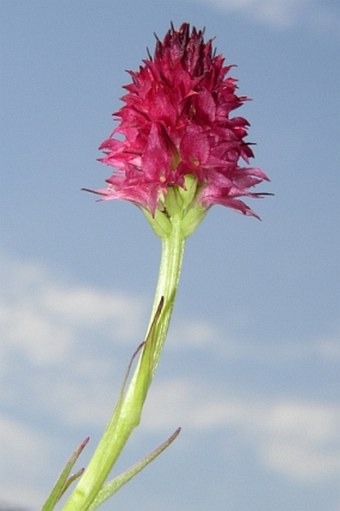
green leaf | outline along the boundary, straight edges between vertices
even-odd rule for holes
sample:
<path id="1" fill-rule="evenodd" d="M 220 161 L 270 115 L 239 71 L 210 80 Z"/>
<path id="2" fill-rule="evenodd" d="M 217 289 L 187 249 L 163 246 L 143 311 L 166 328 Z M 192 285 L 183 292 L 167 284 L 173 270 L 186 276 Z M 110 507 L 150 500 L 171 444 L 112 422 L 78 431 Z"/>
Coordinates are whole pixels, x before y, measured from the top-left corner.
<path id="1" fill-rule="evenodd" d="M 88 509 L 88 511 L 94 511 L 108 499 L 114 494 L 125 484 L 129 481 L 151 462 L 160 454 L 176 439 L 180 432 L 181 428 L 178 428 L 169 438 L 150 454 L 111 481 L 105 484 L 98 494 L 93 502 Z"/>
<path id="2" fill-rule="evenodd" d="M 83 468 L 74 474 L 69 477 L 71 471 L 79 456 L 88 442 L 89 440 L 89 436 L 81 442 L 81 443 L 75 450 L 72 454 L 60 475 L 57 480 L 49 496 L 43 506 L 41 511 L 52 511 L 64 493 L 73 481 L 81 476 L 84 471 Z"/>

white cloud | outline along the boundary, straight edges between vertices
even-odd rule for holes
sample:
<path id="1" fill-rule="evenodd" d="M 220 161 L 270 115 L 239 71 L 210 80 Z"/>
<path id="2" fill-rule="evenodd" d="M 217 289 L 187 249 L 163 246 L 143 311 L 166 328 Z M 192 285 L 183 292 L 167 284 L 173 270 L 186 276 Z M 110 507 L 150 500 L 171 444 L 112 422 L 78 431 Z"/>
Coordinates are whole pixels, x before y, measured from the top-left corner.
<path id="1" fill-rule="evenodd" d="M 16 353 L 27 358 L 30 362 L 39 366 L 53 365 L 67 359 L 82 343 L 82 337 L 90 333 L 104 339 L 112 339 L 112 342 L 121 343 L 135 339 L 136 345 L 140 339 L 145 311 L 141 299 L 121 292 L 107 291 L 73 283 L 55 277 L 37 265 L 13 262 L 1 257 L 2 287 L 0 291 L 0 329 L 4 333 L 1 345 L 2 354 L 4 359 Z"/>
<path id="2" fill-rule="evenodd" d="M 211 357 L 216 357 L 226 360 L 240 360 L 279 365 L 283 366 L 292 362 L 304 361 L 313 359 L 318 360 L 322 359 L 328 363 L 337 364 L 340 360 L 340 329 L 336 327 L 334 334 L 330 334 L 305 340 L 295 339 L 284 339 L 273 342 L 258 342 L 253 339 L 247 340 L 235 334 L 234 317 L 230 322 L 232 326 L 231 330 L 221 329 L 220 325 L 212 324 L 209 320 L 192 318 L 182 318 L 170 332 L 167 342 L 168 350 L 175 350 L 179 352 L 183 350 L 205 352 Z M 246 319 L 242 319 L 245 324 Z"/>
<path id="3" fill-rule="evenodd" d="M 323 358 L 327 359 L 331 361 L 335 361 L 340 360 L 340 334 L 333 337 L 329 337 L 323 338 L 315 342 L 314 347 L 315 351 Z"/>
<path id="4" fill-rule="evenodd" d="M 65 429 L 80 428 L 90 431 L 105 425 L 113 408 L 128 360 L 119 353 L 119 346 L 131 345 L 131 353 L 139 341 L 146 315 L 141 299 L 125 294 L 77 284 L 56 276 L 38 266 L 9 261 L 3 257 L 2 287 L 0 291 L 0 329 L 6 334 L 1 343 L 3 365 L 1 373 L 4 382 L 1 388 L 1 400 L 2 404 L 24 403 L 23 407 L 35 423 L 31 428 L 5 417 L 0 430 L 0 440 L 4 442 L 6 459 L 11 459 L 14 474 L 23 459 L 30 459 L 41 437 L 37 424 L 47 416 Z M 226 438 L 231 435 L 254 452 L 262 465 L 287 477 L 306 482 L 340 475 L 340 410 L 335 406 L 293 399 L 270 400 L 260 397 L 254 399 L 216 390 L 211 382 L 178 379 L 175 375 L 171 381 L 163 382 L 157 377 L 143 415 L 142 430 L 168 432 L 180 425 L 204 435 Z M 310 351 L 302 344 L 281 342 L 281 347 L 251 344 L 224 332 L 204 319 L 178 319 L 178 329 L 173 330 L 168 344 L 183 357 L 182 349 L 197 349 L 211 357 L 232 358 L 281 364 L 313 356 L 334 360 L 340 355 L 336 336 L 309 342 Z M 23 474 L 23 491 L 27 493 L 27 501 L 34 502 L 37 485 L 28 483 Z M 4 498 L 14 493 L 15 483 L 1 476 L 8 490 Z M 48 450 L 53 448 L 45 438 L 40 459 L 48 460 Z M 105 344 L 98 349 L 97 342 Z"/>
<path id="5" fill-rule="evenodd" d="M 188 350 L 197 349 L 210 349 L 218 344 L 220 338 L 220 334 L 217 328 L 212 325 L 209 321 L 195 318 L 197 319 L 187 319 L 183 320 L 177 324 L 176 330 L 171 330 L 168 339 L 168 345 L 170 349 L 190 349 Z"/>
<path id="6" fill-rule="evenodd" d="M 77 367 L 84 362 L 84 351 L 85 339 L 89 339 L 94 346 L 111 344 L 117 347 L 131 342 L 131 352 L 141 340 L 144 333 L 147 315 L 142 298 L 121 292 L 105 290 L 71 282 L 64 278 L 57 277 L 38 265 L 16 262 L 2 256 L 0 260 L 0 269 L 2 286 L 0 290 L 0 328 L 3 333 L 0 351 L 3 360 L 18 357 L 25 357 L 28 362 L 42 368 L 66 362 L 78 352 Z M 177 320 L 176 329 L 171 329 L 168 341 L 168 347 L 173 350 L 190 349 L 209 350 L 210 356 L 268 361 L 278 360 L 282 363 L 305 358 L 312 355 L 334 360 L 340 357 L 340 343 L 336 336 L 312 340 L 307 344 L 300 342 L 283 340 L 273 344 L 248 342 L 227 331 L 223 331 L 217 326 L 202 318 L 182 318 Z"/>
<path id="7" fill-rule="evenodd" d="M 288 28 L 297 25 L 309 25 L 318 30 L 326 30 L 339 28 L 339 18 L 336 13 L 331 11 L 329 7 L 316 0 L 191 0 L 213 7 L 221 11 L 238 13 L 243 16 L 253 21 L 279 28 Z"/>
<path id="8" fill-rule="evenodd" d="M 257 456 L 260 463 L 273 471 L 283 474 L 285 477 L 307 482 L 340 476 L 340 407 L 316 402 L 280 398 L 268 400 L 229 396 L 227 391 L 223 394 L 201 383 L 182 379 L 177 381 L 157 382 L 143 416 L 143 423 L 146 429 L 168 431 L 178 426 L 188 429 L 199 431 L 202 436 L 206 430 L 210 436 L 213 431 L 226 434 L 226 438 L 231 435 L 239 441 L 240 445 L 247 445 Z"/>
<path id="9" fill-rule="evenodd" d="M 3 415 L 0 418 L 0 447 L 1 457 L 0 474 L 1 500 L 9 502 L 15 502 L 24 506 L 27 502 L 36 505 L 37 510 L 41 504 L 42 488 L 39 488 L 39 480 L 46 467 L 43 466 L 47 459 L 52 458 L 53 453 L 50 445 L 50 441 L 44 433 L 35 429 L 22 424 L 9 416 Z"/>
<path id="10" fill-rule="evenodd" d="M 120 383 L 117 378 L 113 378 L 114 367 L 111 361 L 107 364 L 102 360 L 95 360 L 92 366 L 89 360 L 85 359 L 83 366 L 88 365 L 88 370 L 83 377 L 78 372 L 75 374 L 65 374 L 65 378 L 50 378 L 50 390 L 48 393 L 44 392 L 44 385 L 49 381 L 45 374 L 41 378 L 36 380 L 32 389 L 32 399 L 36 396 L 41 407 L 50 414 L 50 416 L 60 421 L 68 427 L 78 427 L 84 430 L 92 431 L 96 428 L 102 429 L 108 421 L 111 414 L 120 390 Z M 117 371 L 121 377 L 123 371 Z"/>
<path id="11" fill-rule="evenodd" d="M 0 329 L 2 336 L 0 345 L 1 371 L 0 399 L 2 404 L 12 406 L 17 402 L 36 421 L 47 414 L 51 419 L 68 427 L 103 427 L 110 415 L 121 384 L 120 380 L 123 376 L 129 360 L 125 352 L 132 353 L 140 342 L 144 333 L 146 316 L 142 298 L 117 291 L 109 291 L 70 282 L 37 265 L 11 260 L 2 255 L 0 267 L 2 286 L 0 290 Z M 0 439 L 6 438 L 6 431 L 1 430 Z M 124 359 L 121 350 L 125 345 Z M 11 440 L 11 435 L 8 441 L 15 448 Z"/>
<path id="12" fill-rule="evenodd" d="M 275 404 L 272 408 L 265 421 L 259 423 L 261 432 L 265 433 L 263 440 L 268 439 L 262 443 L 262 451 L 261 455 L 265 463 L 278 471 L 302 480 L 310 480 L 332 476 L 339 477 L 340 473 L 340 408 L 327 405 L 294 401 L 286 401 Z"/>

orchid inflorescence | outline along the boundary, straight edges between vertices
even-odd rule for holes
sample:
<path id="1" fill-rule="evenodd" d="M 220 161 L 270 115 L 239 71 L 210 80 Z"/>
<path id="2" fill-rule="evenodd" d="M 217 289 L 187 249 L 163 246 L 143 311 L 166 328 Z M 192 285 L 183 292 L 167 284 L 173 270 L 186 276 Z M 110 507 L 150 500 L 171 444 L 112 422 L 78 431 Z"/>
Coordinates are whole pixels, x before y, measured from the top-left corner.
<path id="1" fill-rule="evenodd" d="M 228 75 L 232 65 L 225 65 L 223 55 L 217 55 L 212 46 L 212 40 L 204 42 L 204 31 L 190 28 L 186 22 L 176 31 L 172 25 L 162 43 L 158 38 L 154 56 L 144 60 L 138 72 L 130 71 L 132 82 L 125 86 L 127 94 L 123 96 L 124 106 L 114 115 L 120 122 L 108 139 L 101 144 L 100 149 L 106 153 L 100 161 L 116 170 L 107 180 L 108 187 L 95 191 L 104 199 L 124 199 L 135 203 L 154 217 L 156 210 L 171 215 L 167 198 L 173 191 L 190 189 L 190 207 L 202 212 L 215 204 L 220 204 L 237 210 L 246 215 L 257 216 L 252 209 L 243 202 L 240 197 L 260 197 L 264 194 L 248 190 L 268 178 L 260 168 L 249 166 L 249 159 L 254 156 L 250 144 L 245 141 L 249 124 L 243 117 L 231 117 L 231 112 L 241 106 L 249 98 L 236 95 L 236 80 Z"/>

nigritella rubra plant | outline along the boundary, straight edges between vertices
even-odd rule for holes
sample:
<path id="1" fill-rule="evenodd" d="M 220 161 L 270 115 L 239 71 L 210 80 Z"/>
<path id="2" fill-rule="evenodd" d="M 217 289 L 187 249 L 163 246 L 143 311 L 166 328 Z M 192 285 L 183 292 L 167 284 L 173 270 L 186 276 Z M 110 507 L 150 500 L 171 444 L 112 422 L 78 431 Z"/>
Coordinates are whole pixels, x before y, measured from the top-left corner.
<path id="1" fill-rule="evenodd" d="M 131 82 L 125 86 L 126 93 L 122 98 L 124 105 L 114 115 L 118 123 L 110 136 L 99 146 L 104 154 L 100 161 L 113 169 L 112 175 L 106 179 L 107 186 L 97 190 L 87 190 L 99 195 L 101 200 L 118 199 L 130 201 L 141 209 L 156 234 L 162 239 L 162 249 L 158 281 L 150 322 L 144 339 L 134 355 L 123 383 L 121 393 L 109 423 L 86 469 L 70 477 L 69 473 L 87 440 L 80 445 L 65 468 L 44 507 L 44 511 L 51 511 L 72 481 L 80 476 L 78 484 L 62 509 L 66 511 L 93 511 L 150 462 L 178 436 L 179 429 L 155 451 L 112 481 L 107 482 L 108 476 L 130 435 L 140 421 L 143 405 L 165 341 L 178 285 L 186 239 L 193 233 L 212 205 L 222 205 L 248 216 L 258 216 L 245 202 L 243 198 L 258 198 L 267 194 L 253 191 L 253 187 L 268 179 L 263 170 L 248 164 L 254 153 L 246 140 L 249 124 L 243 117 L 233 116 L 233 112 L 249 98 L 237 95 L 236 79 L 229 75 L 232 65 L 226 65 L 223 56 L 216 53 L 211 40 L 205 41 L 203 32 L 184 23 L 177 31 L 172 25 L 162 41 L 157 39 L 154 55 L 144 60 L 138 71 L 130 71 Z M 135 370 L 130 378 L 131 363 L 136 359 Z"/>

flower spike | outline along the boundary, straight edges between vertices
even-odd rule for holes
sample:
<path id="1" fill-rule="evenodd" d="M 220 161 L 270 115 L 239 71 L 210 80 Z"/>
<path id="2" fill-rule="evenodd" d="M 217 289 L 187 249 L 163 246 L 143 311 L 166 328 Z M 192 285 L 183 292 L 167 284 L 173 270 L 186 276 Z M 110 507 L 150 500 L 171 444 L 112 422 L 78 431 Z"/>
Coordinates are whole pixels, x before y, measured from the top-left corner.
<path id="1" fill-rule="evenodd" d="M 245 141 L 249 124 L 243 117 L 232 117 L 231 112 L 241 106 L 249 98 L 236 95 L 236 80 L 228 75 L 232 65 L 225 65 L 224 59 L 212 46 L 212 40 L 204 41 L 204 30 L 190 29 L 189 23 L 183 23 L 177 31 L 172 24 L 163 41 L 156 36 L 156 46 L 153 59 L 149 54 L 138 71 L 128 71 L 133 81 L 124 87 L 127 92 L 122 99 L 125 105 L 114 115 L 120 123 L 108 139 L 101 144 L 100 148 L 105 154 L 100 161 L 116 170 L 107 180 L 107 188 L 94 191 L 104 199 L 121 199 L 131 201 L 154 216 L 157 209 L 164 212 L 166 208 L 165 200 L 170 188 L 178 187 L 185 189 L 186 176 L 194 176 L 197 182 L 196 193 L 192 205 L 198 205 L 206 209 L 215 204 L 220 204 L 234 209 L 246 215 L 258 216 L 239 198 L 244 197 L 260 197 L 248 190 L 269 178 L 257 167 L 242 166 L 242 160 L 246 163 L 253 157 L 251 144 Z"/>

